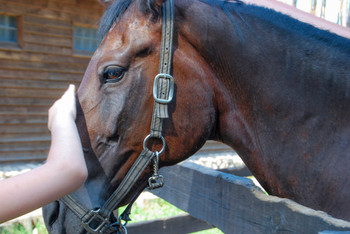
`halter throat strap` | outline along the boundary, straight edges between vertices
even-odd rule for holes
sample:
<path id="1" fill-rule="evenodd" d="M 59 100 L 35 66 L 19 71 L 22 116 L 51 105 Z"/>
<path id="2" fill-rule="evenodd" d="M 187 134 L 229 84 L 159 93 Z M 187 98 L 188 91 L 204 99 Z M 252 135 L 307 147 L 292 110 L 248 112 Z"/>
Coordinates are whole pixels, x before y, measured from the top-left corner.
<path id="1" fill-rule="evenodd" d="M 158 175 L 158 165 L 159 155 L 165 150 L 165 141 L 162 135 L 163 119 L 169 117 L 168 110 L 168 103 L 172 102 L 174 91 L 174 79 L 171 74 L 173 39 L 174 19 L 174 0 L 167 0 L 163 3 L 162 10 L 162 34 L 161 49 L 159 69 L 159 74 L 155 77 L 153 89 L 154 103 L 150 135 L 145 138 L 143 145 L 144 149 L 139 156 L 126 175 L 121 183 L 101 208 L 94 210 L 90 210 L 81 205 L 71 194 L 59 199 L 76 214 L 81 219 L 83 227 L 90 233 L 126 233 L 126 228 L 121 222 L 121 218 L 116 219 L 112 213 L 118 206 L 122 200 L 129 192 L 151 161 L 155 162 L 154 174 L 149 180 L 149 186 L 151 190 L 163 186 L 163 179 L 161 175 Z M 147 140 L 150 138 L 158 138 L 162 140 L 163 146 L 161 152 L 153 152 L 147 148 Z M 129 221 L 128 213 L 130 212 L 130 207 L 126 213 L 122 214 L 127 221 Z"/>

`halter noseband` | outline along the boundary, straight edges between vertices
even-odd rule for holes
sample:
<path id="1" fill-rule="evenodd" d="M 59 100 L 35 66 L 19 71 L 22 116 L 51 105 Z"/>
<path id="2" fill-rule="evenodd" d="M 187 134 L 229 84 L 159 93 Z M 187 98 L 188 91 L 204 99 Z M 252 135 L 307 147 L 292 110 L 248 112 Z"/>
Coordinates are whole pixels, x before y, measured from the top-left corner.
<path id="1" fill-rule="evenodd" d="M 129 220 L 129 216 L 131 205 L 137 197 L 136 195 L 133 200 L 118 219 L 114 217 L 113 212 L 121 201 L 129 192 L 151 161 L 154 163 L 154 175 L 148 179 L 149 189 L 155 189 L 163 186 L 164 181 L 162 176 L 158 174 L 158 169 L 159 155 L 164 151 L 166 144 L 165 140 L 162 134 L 163 119 L 169 117 L 167 104 L 171 102 L 173 98 L 174 88 L 174 78 L 170 75 L 171 71 L 172 58 L 174 18 L 174 0 L 167 0 L 163 3 L 162 10 L 163 15 L 162 20 L 162 35 L 160 59 L 159 74 L 155 77 L 153 89 L 153 95 L 155 100 L 154 104 L 150 134 L 145 139 L 143 143 L 143 150 L 121 183 L 101 208 L 92 210 L 87 209 L 82 205 L 72 196 L 68 195 L 59 200 L 66 204 L 81 220 L 83 226 L 89 233 L 126 233 L 126 224 Z M 157 138 L 162 140 L 163 146 L 161 150 L 153 152 L 147 148 L 147 142 L 149 138 Z M 122 224 L 120 220 L 124 220 L 126 223 Z"/>

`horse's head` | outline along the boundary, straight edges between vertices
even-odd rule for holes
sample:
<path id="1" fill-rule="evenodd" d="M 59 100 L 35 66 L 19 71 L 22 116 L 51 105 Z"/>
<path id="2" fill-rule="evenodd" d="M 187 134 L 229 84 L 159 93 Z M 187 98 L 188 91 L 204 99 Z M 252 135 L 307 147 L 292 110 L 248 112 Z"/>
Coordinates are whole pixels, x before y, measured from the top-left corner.
<path id="1" fill-rule="evenodd" d="M 90 209 L 100 208 L 119 185 L 142 151 L 144 139 L 150 132 L 154 102 L 153 91 L 154 80 L 158 72 L 161 49 L 162 27 L 162 0 L 121 0 L 115 2 L 106 13 L 102 21 L 106 31 L 103 41 L 91 59 L 77 94 L 79 103 L 77 123 L 85 150 L 89 176 L 87 181 L 83 187 L 73 195 L 79 201 Z M 160 166 L 171 165 L 183 160 L 197 151 L 214 132 L 217 117 L 216 112 L 217 104 L 213 97 L 217 94 L 213 87 L 217 87 L 215 76 L 196 48 L 189 42 L 196 40 L 195 36 L 188 39 L 190 29 L 183 15 L 178 13 L 179 8 L 175 8 L 175 18 L 172 72 L 175 81 L 173 101 L 168 104 L 169 117 L 163 120 L 163 133 L 166 143 L 165 151 L 159 155 Z M 80 225 L 77 217 L 60 202 L 45 209 L 46 222 L 51 231 L 74 233 Z M 133 195 L 146 187 L 148 178 L 152 175 L 151 164 L 143 172 L 119 206 L 129 202 Z M 151 138 L 147 143 L 147 147 L 153 151 L 162 149 L 162 140 Z"/>

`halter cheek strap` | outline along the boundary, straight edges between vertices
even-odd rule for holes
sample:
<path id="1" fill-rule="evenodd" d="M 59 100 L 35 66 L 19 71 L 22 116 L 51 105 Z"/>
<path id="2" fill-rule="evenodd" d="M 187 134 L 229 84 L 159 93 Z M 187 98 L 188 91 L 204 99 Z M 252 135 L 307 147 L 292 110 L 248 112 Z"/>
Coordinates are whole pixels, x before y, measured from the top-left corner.
<path id="1" fill-rule="evenodd" d="M 83 227 L 90 233 L 126 233 L 126 225 L 121 223 L 121 219 L 129 222 L 130 205 L 125 211 L 117 220 L 113 215 L 113 211 L 117 208 L 121 201 L 129 192 L 151 161 L 154 163 L 154 172 L 153 176 L 149 178 L 149 189 L 155 189 L 163 186 L 164 181 L 162 176 L 158 174 L 158 168 L 159 156 L 164 150 L 166 146 L 165 140 L 162 135 L 163 119 L 169 117 L 168 110 L 168 104 L 172 101 L 174 93 L 174 79 L 171 75 L 172 54 L 173 42 L 174 14 L 174 0 L 168 0 L 164 2 L 162 10 L 163 15 L 162 22 L 162 34 L 161 49 L 159 69 L 159 74 L 155 77 L 153 89 L 154 103 L 150 135 L 145 138 L 143 145 L 143 150 L 140 155 L 130 169 L 121 183 L 102 207 L 94 210 L 90 210 L 81 205 L 71 194 L 59 199 L 76 214 L 81 219 Z M 147 142 L 149 138 L 157 138 L 162 140 L 163 146 L 161 150 L 153 152 L 147 148 Z"/>

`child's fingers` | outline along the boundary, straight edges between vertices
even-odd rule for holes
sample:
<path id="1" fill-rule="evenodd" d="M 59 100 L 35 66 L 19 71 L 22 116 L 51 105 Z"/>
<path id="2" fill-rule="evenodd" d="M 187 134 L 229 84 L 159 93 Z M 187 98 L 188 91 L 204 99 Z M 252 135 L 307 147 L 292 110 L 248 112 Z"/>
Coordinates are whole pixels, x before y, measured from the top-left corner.
<path id="1" fill-rule="evenodd" d="M 74 105 L 75 107 L 75 86 L 71 84 L 70 84 L 68 88 L 59 100 L 56 101 L 63 103 L 61 104 L 64 106 L 68 105 L 69 106 Z"/>
<path id="2" fill-rule="evenodd" d="M 70 84 L 68 88 L 62 96 L 61 98 L 70 97 L 70 98 L 75 97 L 75 85 L 71 84 Z"/>
<path id="3" fill-rule="evenodd" d="M 48 128 L 51 130 L 53 122 L 57 121 L 55 117 L 58 115 L 71 115 L 71 116 L 74 120 L 76 116 L 75 97 L 75 86 L 71 84 L 62 96 L 53 104 L 49 110 Z"/>
<path id="4" fill-rule="evenodd" d="M 67 93 L 74 96 L 75 94 L 75 85 L 74 84 L 70 84 L 66 92 Z"/>

